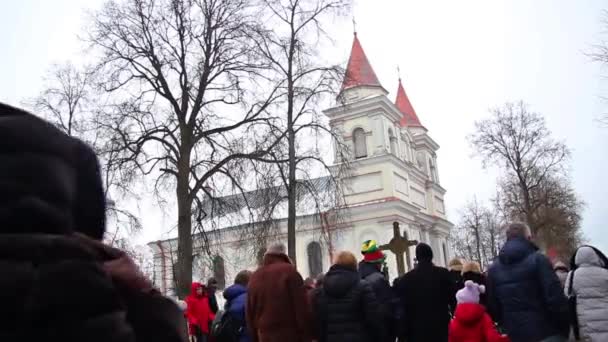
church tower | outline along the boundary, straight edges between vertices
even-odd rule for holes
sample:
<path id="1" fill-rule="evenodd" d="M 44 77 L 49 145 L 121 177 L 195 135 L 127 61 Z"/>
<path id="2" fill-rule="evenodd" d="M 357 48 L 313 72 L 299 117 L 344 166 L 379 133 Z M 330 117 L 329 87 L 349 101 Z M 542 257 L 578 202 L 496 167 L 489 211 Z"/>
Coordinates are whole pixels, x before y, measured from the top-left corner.
<path id="1" fill-rule="evenodd" d="M 433 247 L 435 264 L 446 265 L 450 256 L 447 239 L 452 225 L 446 218 L 444 199 L 445 190 L 440 186 L 436 152 L 440 147 L 429 135 L 427 130 L 422 124 L 407 95 L 401 79 L 398 83 L 395 103 L 387 97 L 388 93 L 380 82 L 355 33 L 342 87 L 335 107 L 323 111 L 330 120 L 330 127 L 340 134 L 343 145 L 347 147 L 351 168 L 350 176 L 345 183 L 346 202 L 349 212 L 345 225 L 349 225 L 352 233 L 346 234 L 344 243 L 350 245 L 370 239 L 377 240 L 380 244 L 389 242 L 393 235 L 392 224 L 397 221 L 402 231 L 408 232 L 409 238 L 427 243 Z M 391 270 L 391 275 L 396 275 L 396 270 Z M 410 258 L 414 255 L 412 246 Z M 389 252 L 389 259 L 394 256 Z M 395 265 L 389 261 L 389 266 Z"/>

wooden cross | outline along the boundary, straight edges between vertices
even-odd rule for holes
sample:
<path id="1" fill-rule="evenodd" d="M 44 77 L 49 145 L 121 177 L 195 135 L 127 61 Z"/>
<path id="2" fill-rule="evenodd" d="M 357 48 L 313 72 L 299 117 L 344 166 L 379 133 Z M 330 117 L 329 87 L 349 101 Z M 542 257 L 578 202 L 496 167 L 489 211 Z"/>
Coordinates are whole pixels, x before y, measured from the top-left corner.
<path id="1" fill-rule="evenodd" d="M 401 276 L 406 272 L 405 267 L 404 256 L 404 252 L 407 262 L 407 266 L 409 271 L 411 269 L 410 254 L 409 247 L 417 245 L 419 241 L 413 240 L 409 240 L 408 237 L 407 231 L 404 231 L 405 236 L 402 236 L 400 230 L 398 222 L 393 222 L 393 237 L 388 244 L 383 245 L 379 247 L 382 250 L 387 250 L 392 252 L 396 256 L 398 275 Z"/>

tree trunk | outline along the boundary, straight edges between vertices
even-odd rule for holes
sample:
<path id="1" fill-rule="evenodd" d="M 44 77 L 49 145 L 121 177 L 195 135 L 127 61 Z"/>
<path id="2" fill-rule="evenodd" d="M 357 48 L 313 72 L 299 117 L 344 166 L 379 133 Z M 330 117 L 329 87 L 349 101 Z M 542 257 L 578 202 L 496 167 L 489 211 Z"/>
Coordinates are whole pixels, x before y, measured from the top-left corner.
<path id="1" fill-rule="evenodd" d="M 289 152 L 288 199 L 288 220 L 287 224 L 288 244 L 288 254 L 294 264 L 297 265 L 296 248 L 296 200 L 297 188 L 296 171 L 295 148 L 295 133 L 293 127 L 293 96 L 289 94 L 288 103 L 288 136 Z M 292 90 L 292 84 L 288 87 Z"/>
<path id="2" fill-rule="evenodd" d="M 181 158 L 187 157 L 184 162 L 180 161 L 179 165 L 176 191 L 178 211 L 178 258 L 177 263 L 178 269 L 176 282 L 177 284 L 177 293 L 180 298 L 184 298 L 189 293 L 192 281 L 192 258 L 193 252 L 192 229 L 192 205 L 189 194 L 189 153 L 184 153 Z"/>

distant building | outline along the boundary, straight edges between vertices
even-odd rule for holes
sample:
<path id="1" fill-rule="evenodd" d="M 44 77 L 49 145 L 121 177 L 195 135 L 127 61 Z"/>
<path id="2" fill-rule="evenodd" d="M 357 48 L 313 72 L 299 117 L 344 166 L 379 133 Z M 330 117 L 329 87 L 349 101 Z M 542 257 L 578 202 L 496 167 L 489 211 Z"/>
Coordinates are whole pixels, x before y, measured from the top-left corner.
<path id="1" fill-rule="evenodd" d="M 388 243 L 393 235 L 393 222 L 399 222 L 402 229 L 407 231 L 409 238 L 428 243 L 433 248 L 436 264 L 445 266 L 450 257 L 448 238 L 452 225 L 446 217 L 444 199 L 445 189 L 440 186 L 436 154 L 439 146 L 429 135 L 409 101 L 400 79 L 395 102 L 388 99 L 388 93 L 379 81 L 355 33 L 351 53 L 341 91 L 340 104 L 324 111 L 333 129 L 341 133 L 344 143 L 348 145 L 352 153 L 350 164 L 351 170 L 344 189 L 346 205 L 338 209 L 339 222 L 330 218 L 337 213 L 327 206 L 323 206 L 321 216 L 307 197 L 302 195 L 298 203 L 297 236 L 297 253 L 298 267 L 303 277 L 312 276 L 327 271 L 334 251 L 348 250 L 358 255 L 363 241 L 373 239 L 380 244 Z M 213 258 L 195 256 L 194 279 L 203 280 L 214 275 L 221 284 L 230 283 L 238 271 L 248 268 L 254 270 L 265 249 L 243 234 L 248 215 L 242 212 L 245 207 L 243 196 L 225 197 L 228 209 L 213 222 L 219 229 L 207 234 L 209 250 Z M 165 293 L 171 294 L 174 288 L 173 275 L 173 263 L 176 257 L 177 239 L 149 243 L 154 251 L 156 285 Z M 247 207 L 263 208 L 269 204 L 286 207 L 286 203 L 274 203 L 273 189 L 262 189 L 245 195 L 255 201 Z M 286 210 L 278 210 L 273 222 L 278 233 L 273 240 L 286 241 Z M 318 192 L 331 191 L 329 178 L 317 178 L 310 183 Z M 387 251 L 390 277 L 397 276 L 395 256 Z M 201 246 L 200 235 L 195 235 L 194 247 Z"/>

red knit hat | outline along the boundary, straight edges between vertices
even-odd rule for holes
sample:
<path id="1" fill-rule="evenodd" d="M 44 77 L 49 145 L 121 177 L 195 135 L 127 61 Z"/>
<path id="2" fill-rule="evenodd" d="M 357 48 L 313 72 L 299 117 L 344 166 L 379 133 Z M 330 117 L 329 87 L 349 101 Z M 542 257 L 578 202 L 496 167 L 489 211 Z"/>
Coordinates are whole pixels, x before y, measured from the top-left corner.
<path id="1" fill-rule="evenodd" d="M 375 240 L 368 240 L 363 243 L 361 250 L 361 254 L 362 253 L 364 257 L 364 261 L 370 263 L 380 263 L 385 262 L 386 256 L 378 247 Z"/>

